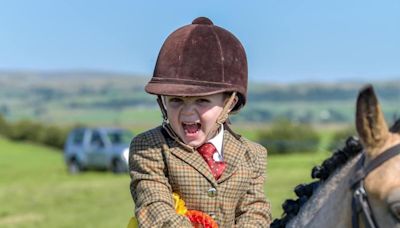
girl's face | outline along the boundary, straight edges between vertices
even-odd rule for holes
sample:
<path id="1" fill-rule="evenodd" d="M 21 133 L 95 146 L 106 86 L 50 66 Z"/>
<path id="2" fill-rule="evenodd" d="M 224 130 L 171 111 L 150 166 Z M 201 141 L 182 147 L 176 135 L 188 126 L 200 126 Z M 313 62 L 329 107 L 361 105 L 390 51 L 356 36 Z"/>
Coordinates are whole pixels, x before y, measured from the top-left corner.
<path id="1" fill-rule="evenodd" d="M 212 129 L 224 107 L 225 95 L 222 93 L 215 94 L 206 96 L 190 97 L 166 96 L 164 102 L 171 127 L 184 143 L 193 147 L 198 147 L 208 140 L 207 137 L 208 132 Z"/>

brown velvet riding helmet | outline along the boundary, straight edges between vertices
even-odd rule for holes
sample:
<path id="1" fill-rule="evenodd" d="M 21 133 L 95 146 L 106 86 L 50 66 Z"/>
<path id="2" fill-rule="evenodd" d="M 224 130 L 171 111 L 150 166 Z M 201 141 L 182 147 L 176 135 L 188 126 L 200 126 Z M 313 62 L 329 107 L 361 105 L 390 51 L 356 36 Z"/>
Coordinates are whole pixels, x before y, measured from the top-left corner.
<path id="1" fill-rule="evenodd" d="M 240 42 L 233 34 L 226 30 L 213 24 L 210 19 L 203 17 L 198 17 L 190 24 L 182 27 L 173 32 L 165 41 L 159 53 L 157 61 L 152 78 L 145 88 L 146 92 L 157 95 L 182 96 L 202 96 L 225 92 L 237 92 L 239 100 L 232 111 L 236 111 L 246 104 L 247 83 L 248 78 L 246 54 L 244 49 Z"/>

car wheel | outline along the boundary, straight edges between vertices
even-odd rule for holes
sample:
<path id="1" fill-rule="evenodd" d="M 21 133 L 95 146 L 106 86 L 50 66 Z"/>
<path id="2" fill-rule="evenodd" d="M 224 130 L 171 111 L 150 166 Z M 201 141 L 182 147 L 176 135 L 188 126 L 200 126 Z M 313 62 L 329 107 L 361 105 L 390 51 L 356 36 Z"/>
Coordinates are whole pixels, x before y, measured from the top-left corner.
<path id="1" fill-rule="evenodd" d="M 114 159 L 112 163 L 111 168 L 112 172 L 117 174 L 122 173 L 123 173 L 127 170 L 126 169 L 124 162 L 120 159 Z"/>
<path id="2" fill-rule="evenodd" d="M 68 164 L 68 170 L 70 174 L 77 174 L 81 172 L 82 170 L 82 169 L 79 163 L 75 160 L 71 160 Z"/>

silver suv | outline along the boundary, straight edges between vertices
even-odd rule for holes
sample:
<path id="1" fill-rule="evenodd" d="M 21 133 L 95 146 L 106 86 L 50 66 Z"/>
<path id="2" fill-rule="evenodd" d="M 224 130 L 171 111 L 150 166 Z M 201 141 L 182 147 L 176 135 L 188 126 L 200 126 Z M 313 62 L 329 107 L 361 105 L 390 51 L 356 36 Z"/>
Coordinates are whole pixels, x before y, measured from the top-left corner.
<path id="1" fill-rule="evenodd" d="M 117 128 L 76 128 L 70 132 L 64 147 L 64 157 L 69 173 L 77 173 L 89 169 L 105 169 L 113 171 L 115 173 L 120 173 L 127 172 L 128 168 L 128 164 L 129 144 L 134 135 L 131 132 L 125 129 Z"/>

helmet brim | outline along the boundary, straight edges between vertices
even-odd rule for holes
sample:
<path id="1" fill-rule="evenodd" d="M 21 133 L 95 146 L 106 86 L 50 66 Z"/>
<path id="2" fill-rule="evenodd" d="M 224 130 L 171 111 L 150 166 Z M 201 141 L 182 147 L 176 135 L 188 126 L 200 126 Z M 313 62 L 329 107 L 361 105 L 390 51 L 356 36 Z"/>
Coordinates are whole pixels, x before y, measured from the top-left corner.
<path id="1" fill-rule="evenodd" d="M 191 97 L 198 96 L 205 96 L 220 93 L 226 92 L 230 92 L 230 90 L 225 88 L 207 87 L 203 85 L 196 85 L 174 84 L 166 84 L 152 83 L 148 83 L 145 88 L 145 92 L 156 95 L 173 96 Z M 234 91 L 236 90 L 231 90 Z"/>

